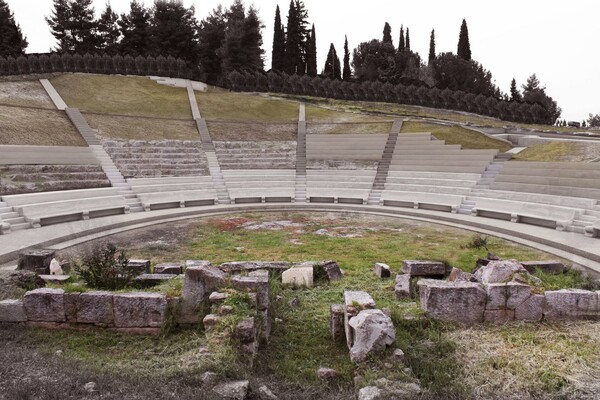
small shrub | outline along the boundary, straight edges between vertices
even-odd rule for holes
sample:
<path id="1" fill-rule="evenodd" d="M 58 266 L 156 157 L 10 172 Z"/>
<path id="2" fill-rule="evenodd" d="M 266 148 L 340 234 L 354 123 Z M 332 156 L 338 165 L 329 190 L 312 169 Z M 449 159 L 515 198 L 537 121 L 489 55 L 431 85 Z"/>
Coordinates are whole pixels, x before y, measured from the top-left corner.
<path id="1" fill-rule="evenodd" d="M 93 288 L 111 290 L 119 290 L 128 287 L 133 281 L 135 276 L 133 272 L 128 269 L 128 260 L 123 249 L 118 251 L 112 242 L 104 245 L 99 245 L 94 247 L 82 257 L 81 262 L 76 265 L 75 269 L 79 274 L 86 285 Z"/>
<path id="2" fill-rule="evenodd" d="M 479 234 L 475 234 L 466 247 L 472 249 L 484 249 L 489 252 L 489 237 L 487 236 L 483 236 Z"/>

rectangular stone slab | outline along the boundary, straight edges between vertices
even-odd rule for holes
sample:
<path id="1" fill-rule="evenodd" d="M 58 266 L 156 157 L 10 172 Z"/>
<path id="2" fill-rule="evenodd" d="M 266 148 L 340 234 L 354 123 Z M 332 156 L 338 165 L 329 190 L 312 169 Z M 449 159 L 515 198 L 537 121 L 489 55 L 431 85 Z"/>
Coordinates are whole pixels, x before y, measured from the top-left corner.
<path id="1" fill-rule="evenodd" d="M 79 294 L 77 306 L 77 322 L 79 323 L 94 324 L 104 326 L 112 325 L 114 323 L 113 300 L 113 293 L 102 291 L 92 291 Z"/>
<path id="2" fill-rule="evenodd" d="M 443 276 L 446 272 L 446 268 L 444 263 L 436 261 L 424 260 L 404 260 L 403 263 L 402 272 L 409 275 L 414 276 Z"/>
<path id="3" fill-rule="evenodd" d="M 598 293 L 590 291 L 577 289 L 564 289 L 562 290 L 545 292 L 544 318 L 548 320 L 580 320 L 585 319 L 596 320 L 600 320 L 600 307 Z"/>
<path id="4" fill-rule="evenodd" d="M 375 263 L 373 268 L 374 270 L 375 275 L 380 278 L 388 278 L 391 276 L 391 272 L 390 268 L 387 264 L 381 263 Z"/>
<path id="5" fill-rule="evenodd" d="M 49 273 L 49 268 L 52 258 L 54 258 L 55 252 L 54 250 L 32 250 L 19 254 L 18 269 L 24 270 L 28 270 L 36 272 L 39 274 L 45 274 Z"/>
<path id="6" fill-rule="evenodd" d="M 165 295 L 156 293 L 135 292 L 135 293 L 114 294 L 114 304 L 115 326 L 119 328 L 160 328 L 164 322 L 167 308 L 167 300 Z"/>
<path id="7" fill-rule="evenodd" d="M 556 260 L 547 260 L 543 261 L 522 261 L 521 264 L 529 273 L 533 274 L 538 269 L 545 273 L 554 274 L 561 274 L 567 271 L 568 269 L 565 264 L 560 261 Z"/>
<path id="8" fill-rule="evenodd" d="M 421 307 L 430 318 L 442 320 L 469 324 L 482 322 L 484 317 L 484 313 L 487 294 L 482 285 L 478 283 L 464 282 L 452 282 L 430 279 L 422 279 L 417 283 L 419 290 Z"/>
<path id="9" fill-rule="evenodd" d="M 376 306 L 375 302 L 371 296 L 367 292 L 361 291 L 344 291 L 344 304 L 348 307 L 352 307 L 360 309 L 374 309 Z"/>
<path id="10" fill-rule="evenodd" d="M 408 298 L 413 297 L 413 293 L 411 281 L 411 276 L 407 274 L 399 274 L 396 276 L 394 289 L 395 293 L 397 299 Z"/>
<path id="11" fill-rule="evenodd" d="M 56 289 L 40 288 L 26 293 L 24 297 L 23 302 L 28 321 L 45 322 L 65 322 L 64 293 L 64 289 Z"/>
<path id="12" fill-rule="evenodd" d="M 10 299 L 0 301 L 0 322 L 23 322 L 27 321 L 23 301 L 19 300 Z"/>

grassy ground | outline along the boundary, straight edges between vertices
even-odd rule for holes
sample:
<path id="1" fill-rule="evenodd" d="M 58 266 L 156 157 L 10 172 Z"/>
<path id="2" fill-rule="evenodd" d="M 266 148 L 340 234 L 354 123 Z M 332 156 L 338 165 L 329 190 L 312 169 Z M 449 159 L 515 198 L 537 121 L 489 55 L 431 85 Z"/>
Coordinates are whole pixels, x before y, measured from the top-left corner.
<path id="1" fill-rule="evenodd" d="M 555 324 L 513 324 L 501 327 L 486 325 L 469 328 L 423 320 L 417 304 L 394 299 L 393 281 L 376 279 L 371 268 L 373 262 L 386 262 L 398 273 L 403 259 L 438 259 L 468 271 L 472 270 L 477 259 L 485 255 L 486 250 L 469 247 L 473 237 L 472 233 L 451 228 L 410 221 L 389 220 L 377 217 L 336 214 L 281 213 L 260 216 L 247 214 L 203 221 L 189 221 L 120 234 L 110 239 L 129 249 L 130 257 L 151 259 L 153 264 L 190 259 L 209 259 L 215 264 L 235 260 L 279 260 L 296 261 L 336 259 L 345 271 L 344 280 L 331 284 L 319 283 L 312 290 L 296 290 L 272 285 L 275 319 L 270 344 L 260 352 L 253 371 L 243 371 L 233 364 L 228 366 L 197 353 L 204 343 L 204 335 L 195 331 L 186 331 L 161 339 L 148 339 L 143 342 L 143 353 L 136 342 L 102 333 L 65 334 L 52 332 L 49 339 L 35 339 L 33 347 L 65 350 L 65 356 L 82 361 L 102 371 L 130 374 L 132 379 L 151 378 L 152 374 L 170 377 L 178 364 L 178 376 L 197 375 L 200 370 L 210 369 L 232 378 L 248 377 L 259 379 L 266 377 L 281 384 L 279 391 L 293 393 L 318 393 L 321 398 L 332 399 L 314 373 L 321 366 L 337 369 L 341 375 L 330 389 L 352 388 L 354 377 L 358 376 L 362 387 L 383 376 L 393 380 L 419 379 L 426 392 L 424 398 L 586 398 L 594 384 L 595 371 L 600 367 L 599 323 Z M 343 290 L 368 290 L 380 307 L 390 307 L 397 332 L 397 346 L 405 351 L 410 373 L 386 354 L 360 366 L 351 363 L 345 345 L 331 341 L 329 334 L 329 305 L 342 302 Z M 526 260 L 555 258 L 547 254 L 491 237 L 488 241 L 489 249 L 503 258 Z M 586 282 L 579 274 L 573 272 L 557 277 L 538 273 L 547 289 L 585 286 Z M 297 298 L 301 306 L 293 307 L 288 304 Z M 172 294 L 177 294 L 180 288 L 172 287 Z"/>
<path id="2" fill-rule="evenodd" d="M 112 76 L 85 74 L 66 74 L 50 80 L 68 106 L 78 108 L 83 112 L 109 113 L 113 114 L 136 115 L 158 116 L 174 118 L 191 118 L 191 111 L 186 90 L 182 88 L 176 88 L 164 86 L 144 77 L 134 77 Z"/>
<path id="3" fill-rule="evenodd" d="M 222 121 L 244 121 L 270 123 L 294 123 L 298 121 L 299 109 L 299 103 L 292 101 L 271 98 L 265 95 L 248 93 L 235 93 L 212 87 L 211 86 L 207 92 L 196 92 L 196 96 L 201 116 L 207 120 Z"/>
<path id="4" fill-rule="evenodd" d="M 0 132 L 0 144 L 7 145 L 28 145 L 51 146 L 86 146 L 85 142 L 69 121 L 64 113 L 57 111 L 16 107 L 0 106 L 0 119 L 1 123 Z"/>
<path id="5" fill-rule="evenodd" d="M 413 121 L 408 121 L 403 124 L 401 131 L 405 133 L 424 132 L 431 132 L 438 140 L 445 140 L 446 144 L 459 144 L 466 149 L 498 149 L 501 153 L 508 150 L 512 147 L 504 142 L 490 138 L 480 133 L 456 125 L 452 126 L 444 126 Z"/>
<path id="6" fill-rule="evenodd" d="M 0 82 L 0 104 L 6 104 L 19 106 L 36 107 L 51 109 L 55 109 L 55 107 L 51 100 L 37 79 L 33 81 L 5 82 Z"/>
<path id="7" fill-rule="evenodd" d="M 513 156 L 513 160 L 524 161 L 533 161 L 552 162 L 569 161 L 573 159 L 579 159 L 584 152 L 581 144 L 570 142 L 550 142 L 552 143 L 536 144 L 531 146 L 519 153 Z"/>
<path id="8" fill-rule="evenodd" d="M 92 128 L 100 130 L 100 135 L 105 138 L 118 139 L 141 140 L 200 140 L 195 122 L 175 119 L 171 120 L 165 119 L 152 119 L 136 117 L 93 114 L 84 114 L 87 121 Z"/>
<path id="9" fill-rule="evenodd" d="M 265 123 L 257 122 L 253 123 L 243 122 L 217 121 L 208 121 L 207 126 L 213 141 L 295 141 L 297 137 L 297 122 L 279 123 Z"/>

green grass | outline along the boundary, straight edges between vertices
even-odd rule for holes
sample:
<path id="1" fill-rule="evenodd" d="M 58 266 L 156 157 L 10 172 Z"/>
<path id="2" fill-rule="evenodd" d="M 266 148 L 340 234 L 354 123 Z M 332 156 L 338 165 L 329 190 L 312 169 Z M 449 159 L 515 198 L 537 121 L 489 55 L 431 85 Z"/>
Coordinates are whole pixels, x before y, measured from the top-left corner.
<path id="1" fill-rule="evenodd" d="M 192 116 L 186 89 L 169 87 L 160 85 L 146 77 L 130 77 L 84 74 L 67 74 L 50 80 L 68 106 L 78 108 L 83 112 L 90 112 L 128 115 L 155 116 L 187 119 L 191 120 Z"/>
<path id="2" fill-rule="evenodd" d="M 445 126 L 427 123 L 423 123 L 415 121 L 408 121 L 403 124 L 401 131 L 402 133 L 431 132 L 438 140 L 444 140 L 446 144 L 460 144 L 465 149 L 498 149 L 501 153 L 510 150 L 511 146 L 504 142 L 486 136 L 480 133 L 457 125 L 449 126 Z"/>
<path id="3" fill-rule="evenodd" d="M 524 161 L 556 162 L 566 161 L 566 159 L 580 156 L 583 151 L 580 144 L 569 142 L 550 142 L 552 143 L 536 144 L 532 145 L 521 152 L 513 156 L 513 160 Z"/>

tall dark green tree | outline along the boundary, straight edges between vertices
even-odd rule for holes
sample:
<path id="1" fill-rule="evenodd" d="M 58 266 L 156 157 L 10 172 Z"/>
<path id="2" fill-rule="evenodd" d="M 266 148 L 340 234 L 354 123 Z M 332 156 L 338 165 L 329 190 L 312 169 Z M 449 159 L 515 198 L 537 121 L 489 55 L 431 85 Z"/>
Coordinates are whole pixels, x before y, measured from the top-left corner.
<path id="1" fill-rule="evenodd" d="M 344 50 L 343 71 L 342 78 L 346 81 L 351 79 L 350 59 L 350 55 L 349 51 L 348 42 L 347 36 L 345 36 Z"/>
<path id="2" fill-rule="evenodd" d="M 434 61 L 436 56 L 435 43 L 435 31 L 436 30 L 432 29 L 430 37 L 429 51 L 428 64 L 430 64 Z"/>
<path id="3" fill-rule="evenodd" d="M 317 69 L 317 58 L 316 35 L 316 31 L 313 23 L 311 31 L 307 39 L 308 42 L 306 58 L 307 62 L 307 74 L 312 77 L 316 77 L 318 72 Z"/>
<path id="4" fill-rule="evenodd" d="M 28 44 L 27 40 L 23 35 L 19 26 L 15 21 L 14 16 L 7 4 L 4 0 L 0 0 L 0 56 L 18 56 L 23 54 Z"/>
<path id="5" fill-rule="evenodd" d="M 71 50 L 73 45 L 72 38 L 69 26 L 70 14 L 70 7 L 69 0 L 53 0 L 53 7 L 52 14 L 45 19 L 50 28 L 52 34 L 57 41 L 57 44 L 55 50 L 59 52 L 65 52 Z"/>
<path id="6" fill-rule="evenodd" d="M 341 68 L 340 61 L 334 46 L 332 42 L 329 50 L 323 71 L 323 75 L 329 78 L 334 79 L 341 79 Z"/>
<path id="7" fill-rule="evenodd" d="M 95 52 L 98 44 L 97 31 L 97 22 L 95 19 L 95 10 L 93 6 L 93 0 L 78 0 L 70 2 L 70 12 L 68 25 L 72 38 L 72 50 L 81 54 Z"/>
<path id="8" fill-rule="evenodd" d="M 217 53 L 221 47 L 225 37 L 225 32 L 227 24 L 223 8 L 219 5 L 201 22 L 199 31 L 200 43 L 199 49 L 201 65 L 204 71 L 207 82 L 214 84 L 219 84 L 222 77 L 221 60 Z"/>
<path id="9" fill-rule="evenodd" d="M 104 11 L 98 21 L 97 29 L 98 33 L 98 49 L 109 54 L 114 54 L 118 52 L 118 48 L 120 37 L 120 31 L 118 23 L 119 16 L 113 10 L 109 2 L 107 3 Z"/>
<path id="10" fill-rule="evenodd" d="M 284 27 L 281 20 L 280 9 L 278 5 L 277 5 L 275 17 L 274 28 L 274 32 L 272 52 L 272 64 L 271 68 L 276 71 L 283 71 L 285 63 L 285 32 Z"/>
<path id="11" fill-rule="evenodd" d="M 532 74 L 527 80 L 526 84 L 522 85 L 523 93 L 523 101 L 529 103 L 535 104 L 536 103 L 545 109 L 546 113 L 545 118 L 545 123 L 554 123 L 561 115 L 562 111 L 560 107 L 558 107 L 557 102 L 547 95 L 546 91 L 546 87 L 541 85 L 539 80 L 535 74 Z"/>
<path id="12" fill-rule="evenodd" d="M 390 70 L 395 63 L 395 59 L 396 51 L 393 46 L 376 39 L 366 42 L 361 42 L 353 52 L 353 58 L 352 63 L 354 70 L 354 74 L 359 81 L 369 81 L 380 80 L 383 74 Z"/>
<path id="13" fill-rule="evenodd" d="M 389 23 L 387 22 L 386 21 L 384 26 L 383 33 L 383 41 L 384 43 L 388 43 L 393 45 L 393 42 L 391 34 L 391 27 Z"/>
<path id="14" fill-rule="evenodd" d="M 405 51 L 406 47 L 406 45 L 404 31 L 403 25 L 401 25 L 400 34 L 398 51 L 401 52 Z"/>
<path id="15" fill-rule="evenodd" d="M 409 28 L 407 26 L 406 33 L 406 45 L 405 50 L 409 52 L 411 51 L 410 40 Z"/>
<path id="16" fill-rule="evenodd" d="M 460 30 L 459 39 L 457 49 L 457 55 L 462 58 L 468 61 L 471 60 L 472 56 L 470 46 L 468 29 L 466 19 L 463 19 L 462 24 Z"/>
<path id="17" fill-rule="evenodd" d="M 194 16 L 194 7 L 187 8 L 179 1 L 156 0 L 154 4 L 154 10 L 150 29 L 151 37 L 150 41 L 151 45 L 151 52 L 156 55 L 160 55 L 165 57 L 170 56 L 186 60 L 189 66 L 194 68 L 198 67 L 199 53 L 197 26 L 197 22 Z"/>
<path id="18" fill-rule="evenodd" d="M 122 37 L 119 48 L 121 54 L 130 55 L 135 57 L 141 55 L 146 56 L 150 49 L 150 21 L 151 17 L 149 11 L 141 4 L 136 0 L 130 2 L 130 10 L 128 14 L 122 14 L 118 22 Z"/>
<path id="19" fill-rule="evenodd" d="M 517 87 L 516 80 L 513 78 L 511 82 L 510 91 L 510 101 L 520 102 L 524 101 L 522 95 Z"/>
<path id="20" fill-rule="evenodd" d="M 250 6 L 244 21 L 242 42 L 243 52 L 246 59 L 245 68 L 252 70 L 264 70 L 264 51 L 262 48 L 263 43 L 262 32 L 261 32 L 264 26 L 258 15 L 258 11 L 254 6 Z"/>
<path id="21" fill-rule="evenodd" d="M 287 28 L 285 66 L 285 72 L 289 74 L 305 74 L 306 68 L 306 60 L 307 40 L 308 32 L 307 27 L 308 13 L 302 0 L 290 0 L 290 7 L 288 15 Z"/>

